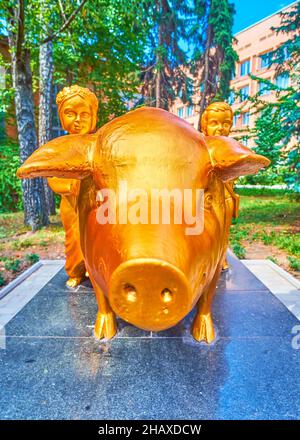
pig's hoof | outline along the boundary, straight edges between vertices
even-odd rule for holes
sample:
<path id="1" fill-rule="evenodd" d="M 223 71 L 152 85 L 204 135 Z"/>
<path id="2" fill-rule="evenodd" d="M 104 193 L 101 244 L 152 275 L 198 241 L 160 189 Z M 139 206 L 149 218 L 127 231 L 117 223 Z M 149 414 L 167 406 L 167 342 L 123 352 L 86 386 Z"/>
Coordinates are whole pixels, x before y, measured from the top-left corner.
<path id="1" fill-rule="evenodd" d="M 215 334 L 212 319 L 211 314 L 207 314 L 203 315 L 199 314 L 200 315 L 197 315 L 194 321 L 192 328 L 192 335 L 197 342 L 204 341 L 209 344 L 210 343 L 215 339 Z"/>
<path id="2" fill-rule="evenodd" d="M 75 277 L 71 278 L 71 277 L 67 280 L 66 285 L 68 287 L 73 288 L 77 286 L 83 281 L 84 277 Z"/>
<path id="3" fill-rule="evenodd" d="M 117 325 L 115 316 L 113 312 L 105 313 L 101 313 L 99 312 L 96 319 L 94 331 L 94 336 L 98 339 L 110 339 L 114 337 L 117 331 Z"/>

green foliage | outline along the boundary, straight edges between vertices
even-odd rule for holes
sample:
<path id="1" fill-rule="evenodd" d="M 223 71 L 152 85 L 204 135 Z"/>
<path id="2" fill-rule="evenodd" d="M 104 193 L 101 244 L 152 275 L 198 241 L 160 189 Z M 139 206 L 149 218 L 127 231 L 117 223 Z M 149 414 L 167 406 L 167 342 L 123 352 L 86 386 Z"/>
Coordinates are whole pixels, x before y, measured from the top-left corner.
<path id="1" fill-rule="evenodd" d="M 4 286 L 5 284 L 5 280 L 2 274 L 0 272 L 0 287 Z"/>
<path id="2" fill-rule="evenodd" d="M 244 247 L 245 242 L 261 242 L 268 246 L 272 245 L 287 252 L 292 257 L 299 257 L 300 253 L 300 235 L 296 233 L 294 229 L 291 225 L 296 225 L 300 215 L 300 205 L 295 201 L 289 200 L 289 198 L 283 195 L 279 195 L 274 197 L 261 197 L 263 196 L 242 197 L 239 216 L 235 225 L 232 225 L 230 231 L 230 244 L 235 253 L 240 256 L 240 247 Z"/>
<path id="3" fill-rule="evenodd" d="M 288 256 L 287 259 L 288 257 L 290 267 L 294 270 L 299 271 L 300 271 L 300 259 L 294 257 Z"/>
<path id="4" fill-rule="evenodd" d="M 3 275 L 2 274 L 1 272 L 0 274 L 0 287 L 4 286 L 5 284 L 5 279 Z"/>
<path id="5" fill-rule="evenodd" d="M 33 90 L 37 92 L 39 87 L 39 47 L 44 38 L 50 34 L 55 35 L 53 42 L 54 70 L 54 82 L 60 87 L 76 83 L 94 89 L 99 100 L 99 125 L 102 125 L 110 119 L 127 111 L 126 103 L 134 99 L 137 95 L 140 78 L 140 67 L 143 63 L 147 28 L 145 17 L 146 15 L 140 1 L 134 0 L 88 0 L 67 29 L 61 31 L 62 25 L 73 13 L 77 9 L 79 2 L 75 0 L 65 1 L 41 0 L 28 0 L 25 4 L 25 46 L 30 50 L 33 81 Z M 6 63 L 8 75 L 7 87 L 0 96 L 0 111 L 4 106 L 6 113 L 13 102 L 14 89 L 11 87 L 9 59 Z M 15 2 L 9 1 L 0 5 L 0 12 L 5 34 L 10 29 L 11 23 L 10 17 L 12 8 L 16 6 Z M 5 60 L 0 61 L 1 65 L 5 64 Z"/>
<path id="6" fill-rule="evenodd" d="M 300 112 L 298 104 L 300 93 L 297 89 L 298 85 L 294 87 L 290 86 L 285 90 L 280 92 L 280 96 L 277 97 L 277 102 L 273 103 L 263 104 L 263 109 L 256 121 L 254 129 L 252 133 L 257 147 L 255 149 L 258 154 L 263 154 L 271 160 L 271 165 L 268 170 L 269 175 L 281 174 L 283 180 L 292 189 L 297 192 L 300 192 L 300 153 L 299 140 L 300 132 L 299 128 Z M 247 178 L 246 182 L 257 181 L 261 182 L 262 172 L 257 177 Z M 254 102 L 256 106 L 262 106 L 261 102 L 254 98 Z M 264 176 L 268 176 L 264 170 Z M 300 81 L 300 74 L 297 80 Z"/>
<path id="7" fill-rule="evenodd" d="M 178 0 L 146 0 L 141 3 L 143 11 L 145 25 L 147 30 L 146 35 L 146 40 L 141 73 L 143 102 L 151 106 L 158 106 L 167 110 L 179 94 L 184 103 L 189 101 L 192 93 L 192 81 L 187 76 L 183 68 L 182 68 L 186 61 L 186 52 L 180 42 L 186 41 L 187 34 L 186 34 L 188 23 L 192 8 L 185 2 Z M 159 103 L 157 93 L 158 89 L 160 94 Z"/>
<path id="8" fill-rule="evenodd" d="M 288 171 L 288 166 L 281 165 L 277 165 L 273 162 L 269 167 L 258 172 L 257 174 L 240 177 L 238 181 L 239 184 L 264 185 L 268 186 L 277 185 L 286 185 L 286 178 Z M 260 191 L 260 189 L 257 190 Z"/>
<path id="9" fill-rule="evenodd" d="M 275 264 L 278 264 L 278 260 L 274 257 L 273 256 L 269 256 L 267 257 L 266 258 L 266 259 L 271 261 Z"/>
<path id="10" fill-rule="evenodd" d="M 242 240 L 246 240 L 247 239 L 249 235 L 249 231 L 247 227 L 240 228 L 232 226 L 231 225 L 230 234 L 230 246 L 232 249 L 235 255 L 240 259 L 245 258 L 246 251 L 242 243 Z"/>
<path id="11" fill-rule="evenodd" d="M 30 254 L 26 254 L 25 259 L 25 260 L 31 264 L 33 264 L 39 261 L 40 257 L 36 254 L 32 253 Z"/>
<path id="12" fill-rule="evenodd" d="M 34 243 L 35 242 L 31 239 L 27 238 L 28 239 L 16 240 L 12 243 L 12 249 L 16 250 L 20 250 L 31 247 Z"/>
<path id="13" fill-rule="evenodd" d="M 217 56 L 221 58 L 221 62 L 219 66 L 219 83 L 215 97 L 215 101 L 228 99 L 230 94 L 230 81 L 235 70 L 235 64 L 239 57 L 233 48 L 232 43 L 234 38 L 232 33 L 233 23 L 233 19 L 235 12 L 234 5 L 227 0 L 211 0 L 211 10 L 209 19 L 209 23 L 212 25 L 214 34 L 214 44 L 216 45 L 216 49 Z"/>
<path id="14" fill-rule="evenodd" d="M 15 211 L 22 209 L 22 202 L 21 181 L 16 176 L 16 171 L 20 164 L 19 153 L 19 149 L 17 144 L 9 140 L 5 140 L 0 143 L 0 213 Z"/>
<path id="15" fill-rule="evenodd" d="M 243 246 L 239 243 L 233 243 L 232 245 L 232 249 L 235 255 L 240 259 L 244 259 L 246 254 L 246 250 L 245 250 L 244 246 Z"/>
<path id="16" fill-rule="evenodd" d="M 277 165 L 284 160 L 281 159 L 281 151 L 284 146 L 282 142 L 284 137 L 283 128 L 281 124 L 282 117 L 279 112 L 271 112 L 269 108 L 266 108 L 261 111 L 260 117 L 256 119 L 255 130 L 256 137 L 255 138 L 256 147 L 255 150 L 258 154 L 264 155 L 270 159 L 271 163 Z"/>
<path id="17" fill-rule="evenodd" d="M 272 188 L 267 188 L 269 187 L 263 188 L 256 187 L 250 188 L 243 187 L 239 188 L 235 187 L 235 192 L 240 195 L 247 196 L 273 196 L 271 197 L 278 196 L 292 196 L 293 194 L 292 192 L 287 189 L 283 188 L 282 189 Z"/>
<path id="18" fill-rule="evenodd" d="M 260 114 L 256 121 L 252 134 L 257 147 L 256 151 L 267 156 L 271 159 L 272 163 L 270 172 L 275 172 L 280 166 L 284 165 L 284 180 L 290 188 L 296 192 L 300 193 L 300 147 L 299 143 L 300 135 L 300 109 L 299 105 L 300 91 L 299 87 L 300 81 L 300 35 L 299 31 L 300 9 L 300 2 L 296 3 L 290 12 L 282 13 L 281 25 L 277 28 L 272 29 L 278 33 L 282 32 L 285 33 L 293 31 L 292 36 L 279 48 L 273 52 L 270 58 L 270 64 L 276 63 L 276 78 L 280 75 L 289 75 L 289 85 L 285 88 L 268 80 L 252 76 L 256 80 L 275 93 L 276 97 L 276 102 L 266 102 L 261 91 L 248 100 L 252 103 L 252 107 L 256 112 L 259 108 Z"/>
<path id="19" fill-rule="evenodd" d="M 143 60 L 147 28 L 144 18 L 141 13 L 141 4 L 136 0 L 128 2 L 124 0 L 95 0 L 86 2 L 82 13 L 73 22 L 69 32 L 65 34 L 63 38 L 54 43 L 54 56 L 55 70 L 54 75 L 55 83 L 61 86 L 69 85 L 74 83 L 94 89 L 99 101 L 98 123 L 101 126 L 114 117 L 121 115 L 127 111 L 127 103 L 134 100 L 137 94 L 140 83 L 139 70 Z M 73 5 L 66 5 L 66 16 L 70 13 Z"/>
<path id="20" fill-rule="evenodd" d="M 230 93 L 230 88 L 229 84 L 235 69 L 235 63 L 238 59 L 237 54 L 233 48 L 233 43 L 234 39 L 232 29 L 235 10 L 233 4 L 226 0 L 193 0 L 195 20 L 190 29 L 190 37 L 194 45 L 194 49 L 191 62 L 192 68 L 192 72 L 198 80 L 197 87 L 201 90 L 200 111 L 201 113 L 210 102 L 217 100 L 224 100 L 228 98 Z"/>
<path id="21" fill-rule="evenodd" d="M 4 266 L 6 270 L 11 271 L 14 273 L 18 272 L 20 269 L 21 264 L 21 260 L 19 259 L 11 259 L 7 261 L 6 261 Z"/>

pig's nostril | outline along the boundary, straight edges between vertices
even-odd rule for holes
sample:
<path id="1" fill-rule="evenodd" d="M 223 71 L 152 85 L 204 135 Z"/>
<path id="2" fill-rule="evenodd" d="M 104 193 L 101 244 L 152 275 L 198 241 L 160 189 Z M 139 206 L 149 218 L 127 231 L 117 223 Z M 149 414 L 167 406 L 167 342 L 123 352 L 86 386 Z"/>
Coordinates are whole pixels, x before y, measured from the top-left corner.
<path id="1" fill-rule="evenodd" d="M 126 295 L 127 301 L 132 303 L 136 302 L 137 298 L 137 293 L 135 287 L 130 284 L 125 284 L 123 288 L 123 290 Z"/>
<path id="2" fill-rule="evenodd" d="M 162 301 L 165 303 L 170 303 L 173 299 L 173 294 L 168 288 L 164 288 L 166 289 L 163 289 L 161 293 Z"/>

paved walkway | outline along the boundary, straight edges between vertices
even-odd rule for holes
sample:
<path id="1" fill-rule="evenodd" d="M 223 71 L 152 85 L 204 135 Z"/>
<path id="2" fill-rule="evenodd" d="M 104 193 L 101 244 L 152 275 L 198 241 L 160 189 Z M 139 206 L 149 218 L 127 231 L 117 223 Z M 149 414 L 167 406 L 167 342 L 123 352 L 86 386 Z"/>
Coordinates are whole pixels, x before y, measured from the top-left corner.
<path id="1" fill-rule="evenodd" d="M 284 294 L 287 299 L 286 284 L 283 292 L 271 293 L 267 281 L 262 282 L 241 262 L 231 256 L 231 270 L 220 279 L 214 303 L 213 313 L 217 334 L 216 342 L 210 346 L 198 343 L 188 334 L 194 312 L 175 327 L 164 332 L 154 333 L 142 331 L 119 320 L 119 333 L 113 340 L 106 342 L 95 341 L 92 335 L 97 308 L 94 296 L 88 283 L 71 293 L 65 286 L 66 275 L 59 262 L 42 265 L 22 283 L 0 300 L 0 327 L 2 325 L 2 349 L 0 353 L 0 419 L 253 419 L 300 419 L 300 409 L 300 346 L 300 323 L 294 314 L 278 298 Z M 44 287 L 37 284 L 38 277 Z"/>

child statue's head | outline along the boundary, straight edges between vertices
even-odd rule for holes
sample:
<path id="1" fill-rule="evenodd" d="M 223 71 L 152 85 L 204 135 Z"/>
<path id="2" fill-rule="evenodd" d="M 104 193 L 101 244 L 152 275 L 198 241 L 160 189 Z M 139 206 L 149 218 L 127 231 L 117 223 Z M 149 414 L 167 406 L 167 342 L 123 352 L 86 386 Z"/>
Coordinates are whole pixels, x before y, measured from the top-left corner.
<path id="1" fill-rule="evenodd" d="M 97 121 L 98 101 L 95 94 L 87 88 L 84 88 L 77 85 L 71 85 L 73 86 L 63 88 L 57 95 L 56 102 L 58 106 L 59 116 L 63 129 L 72 134 L 86 134 L 95 131 Z"/>
<path id="2" fill-rule="evenodd" d="M 214 102 L 207 107 L 203 113 L 201 119 L 201 129 L 202 133 L 208 136 L 228 136 L 233 123 L 233 112 L 230 106 L 225 102 Z"/>

